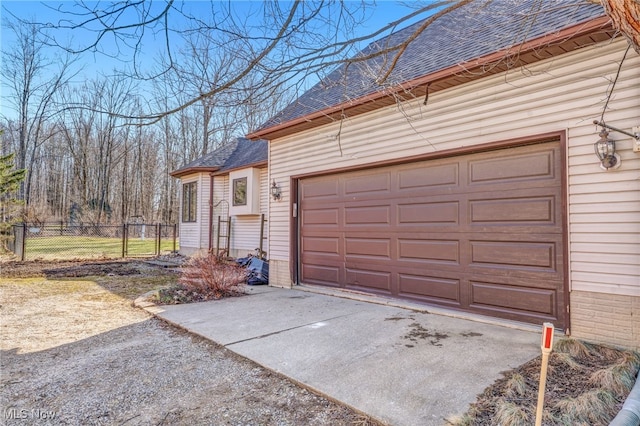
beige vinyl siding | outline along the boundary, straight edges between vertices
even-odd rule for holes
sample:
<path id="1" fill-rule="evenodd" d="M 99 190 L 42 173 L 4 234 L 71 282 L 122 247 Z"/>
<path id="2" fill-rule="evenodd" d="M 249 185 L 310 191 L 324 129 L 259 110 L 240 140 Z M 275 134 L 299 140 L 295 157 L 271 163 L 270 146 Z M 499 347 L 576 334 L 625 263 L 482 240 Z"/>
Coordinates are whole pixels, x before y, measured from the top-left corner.
<path id="1" fill-rule="evenodd" d="M 595 119 L 601 119 L 599 114 L 588 121 L 588 125 L 571 127 L 568 132 L 569 138 L 569 204 L 568 215 L 570 243 L 571 290 L 634 296 L 640 296 L 640 154 L 633 152 L 631 137 L 612 131 L 609 136 L 616 141 L 616 148 L 623 162 L 619 170 L 603 171 L 594 160 L 593 143 L 598 139 L 596 127 L 590 123 Z M 604 117 L 607 123 L 628 131 L 640 122 L 640 63 L 638 55 L 630 52 L 614 91 L 609 107 Z M 611 66 L 617 70 L 617 63 L 610 61 Z M 618 64 L 622 56 L 621 50 L 617 59 Z"/>
<path id="2" fill-rule="evenodd" d="M 182 222 L 182 210 L 180 213 L 180 253 L 190 255 L 208 248 L 208 242 L 207 238 L 208 232 L 208 222 L 209 208 L 208 204 L 210 185 L 209 175 L 206 173 L 199 173 L 182 177 L 180 183 L 181 192 L 184 183 L 197 182 L 197 197 L 196 222 Z M 182 192 L 179 199 L 182 200 Z M 180 202 L 180 208 L 182 208 L 182 202 Z"/>
<path id="3" fill-rule="evenodd" d="M 208 238 L 209 232 L 210 198 L 211 184 L 211 179 L 209 173 L 201 173 L 200 176 L 198 210 L 198 222 L 200 230 L 200 236 L 199 238 L 200 248 L 207 251 L 209 247 L 209 242 Z"/>
<path id="4" fill-rule="evenodd" d="M 290 234 L 289 234 L 291 202 L 290 181 L 290 176 L 300 173 L 297 165 L 295 173 L 287 168 L 295 165 L 295 157 L 296 141 L 290 139 L 282 145 L 277 142 L 270 142 L 268 155 L 269 171 L 269 182 L 271 183 L 274 179 L 281 189 L 281 198 L 277 201 L 271 201 L 269 205 L 269 243 L 270 251 L 269 255 L 270 261 L 270 285 L 276 284 L 287 287 L 291 284 L 288 276 L 281 276 L 279 280 L 271 279 L 274 275 L 272 270 L 275 266 L 273 261 L 289 261 L 289 254 Z M 305 152 L 300 157 L 307 157 Z M 288 267 L 280 269 L 289 270 Z M 304 152 L 303 147 L 299 151 Z"/>
<path id="5" fill-rule="evenodd" d="M 263 239 L 262 243 L 263 249 L 267 254 L 267 258 L 269 254 L 269 215 L 270 191 L 269 173 L 268 168 L 262 168 L 260 172 L 260 212 L 264 214 L 265 220 L 263 232 Z"/>
<path id="6" fill-rule="evenodd" d="M 228 197 L 229 175 L 220 175 L 214 176 L 213 191 L 213 203 L 214 209 L 213 211 L 215 216 L 220 215 L 227 216 L 229 211 L 228 201 L 229 203 Z"/>
<path id="7" fill-rule="evenodd" d="M 243 257 L 250 253 L 254 253 L 255 249 L 259 247 L 261 218 L 260 215 L 242 215 L 238 216 L 231 216 L 231 225 L 230 256 Z M 213 205 L 215 206 L 213 214 L 213 247 L 215 250 L 216 246 L 218 227 L 218 215 L 227 220 L 229 213 L 229 175 L 220 175 L 214 177 L 214 192 Z M 260 212 L 265 214 L 266 218 L 268 211 L 268 173 L 266 167 L 260 170 Z M 263 250 L 268 251 L 268 239 L 263 240 Z M 267 223 L 265 224 L 264 235 L 268 235 Z M 224 248 L 224 242 L 219 243 Z"/>
<path id="8" fill-rule="evenodd" d="M 218 219 L 220 216 L 223 220 L 227 220 L 229 212 L 229 199 L 228 195 L 229 179 L 229 175 L 219 175 L 214 177 L 213 186 L 213 198 L 212 202 L 213 208 L 212 226 L 211 245 L 213 250 L 226 247 L 222 237 L 221 236 L 219 246 L 218 245 L 218 235 L 219 231 L 218 226 Z M 219 235 L 224 235 L 225 231 Z"/>
<path id="9" fill-rule="evenodd" d="M 621 169 L 607 172 L 601 169 L 593 152 L 593 144 L 598 138 L 598 131 L 591 121 L 600 118 L 607 94 L 626 48 L 624 39 L 610 43 L 603 43 L 529 66 L 525 71 L 516 70 L 432 94 L 424 107 L 422 98 L 314 129 L 270 142 L 270 158 L 271 176 L 280 184 L 283 194 L 282 202 L 271 202 L 270 221 L 270 238 L 271 258 L 285 263 L 289 258 L 290 177 L 294 176 L 473 145 L 566 130 L 568 150 L 568 208 L 570 259 L 570 287 L 574 290 L 632 295 L 640 295 L 640 154 L 631 152 L 631 139 L 613 131 L 610 136 L 617 140 L 622 162 Z M 605 116 L 607 124 L 628 130 L 640 124 L 640 58 L 632 49 L 627 56 Z"/>

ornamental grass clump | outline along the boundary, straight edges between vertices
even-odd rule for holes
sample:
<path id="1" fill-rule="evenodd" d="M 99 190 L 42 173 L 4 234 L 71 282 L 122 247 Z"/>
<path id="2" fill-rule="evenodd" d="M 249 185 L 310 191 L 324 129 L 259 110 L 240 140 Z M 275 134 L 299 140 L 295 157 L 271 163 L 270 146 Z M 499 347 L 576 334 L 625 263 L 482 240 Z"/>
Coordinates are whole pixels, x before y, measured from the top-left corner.
<path id="1" fill-rule="evenodd" d="M 196 295 L 195 299 L 204 300 L 216 300 L 224 297 L 244 295 L 244 289 L 248 277 L 247 270 L 234 262 L 230 262 L 214 255 L 192 257 L 181 267 L 181 275 L 178 281 L 179 285 L 182 286 L 185 292 Z"/>
<path id="2" fill-rule="evenodd" d="M 640 369 L 640 353 L 570 338 L 562 338 L 557 341 L 549 358 L 543 413 L 542 424 L 550 426 L 586 426 L 607 425 L 617 414 L 635 383 Z M 450 418 L 449 424 L 460 426 L 505 426 L 530 425 L 534 424 L 541 367 L 541 355 L 507 373 L 484 391 L 464 415 Z"/>

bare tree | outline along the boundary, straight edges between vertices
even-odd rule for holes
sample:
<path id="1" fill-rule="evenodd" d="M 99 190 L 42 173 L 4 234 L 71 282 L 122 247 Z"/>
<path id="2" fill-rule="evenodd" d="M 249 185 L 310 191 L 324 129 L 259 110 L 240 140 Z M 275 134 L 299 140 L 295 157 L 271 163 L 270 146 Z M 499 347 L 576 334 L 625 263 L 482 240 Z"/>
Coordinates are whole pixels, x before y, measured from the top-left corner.
<path id="1" fill-rule="evenodd" d="M 258 81 L 252 79 L 251 96 L 268 90 L 277 82 L 286 82 L 295 87 L 312 75 L 322 77 L 323 73 L 346 61 L 365 61 L 371 58 L 363 54 L 354 60 L 354 54 L 363 43 L 370 42 L 391 31 L 411 19 L 420 16 L 433 16 L 416 28 L 414 36 L 377 50 L 371 55 L 387 55 L 391 58 L 384 69 L 380 69 L 380 82 L 384 81 L 408 44 L 434 20 L 470 2 L 470 0 L 449 0 L 419 2 L 406 16 L 366 35 L 355 38 L 352 30 L 366 19 L 367 10 L 376 5 L 365 2 L 348 2 L 315 0 L 286 2 L 264 2 L 249 5 L 238 2 L 210 2 L 207 9 L 191 10 L 191 4 L 170 0 L 159 2 L 143 2 L 132 0 L 123 0 L 106 6 L 93 6 L 83 2 L 68 8 L 64 4 L 57 9 L 65 18 L 53 26 L 59 29 L 83 34 L 84 42 L 67 49 L 72 52 L 100 52 L 114 56 L 121 56 L 128 52 L 134 65 L 129 77 L 149 79 L 168 72 L 181 72 L 175 51 L 180 37 L 206 37 L 215 55 L 203 55 L 204 51 L 198 51 L 197 55 L 210 60 L 217 68 L 208 74 L 216 77 L 207 88 L 197 84 L 197 90 L 186 90 L 182 100 L 163 109 L 135 116 L 154 121 L 196 104 L 210 105 L 207 100 L 216 98 L 219 94 L 248 87 L 247 78 L 257 74 L 263 77 Z M 603 0 L 604 10 L 616 22 L 626 24 L 618 26 L 638 50 L 638 26 L 633 24 L 633 14 L 629 15 L 629 10 L 638 11 L 638 2 L 634 0 Z M 143 68 L 142 48 L 150 35 L 163 40 L 164 66 L 151 72 Z M 535 2 L 534 8 L 544 7 L 544 2 Z M 249 94 L 245 94 L 244 103 L 251 102 Z M 103 42 L 108 39 L 112 41 L 111 48 Z M 53 36 L 49 42 L 60 45 Z M 536 10 L 532 10 L 531 19 L 535 19 Z M 188 78 L 188 73 L 182 73 L 182 78 Z"/>
<path id="2" fill-rule="evenodd" d="M 158 199 L 158 217 L 161 222 L 170 223 L 177 221 L 177 182 L 168 174 L 172 171 L 177 169 L 184 161 L 180 154 L 175 133 L 175 117 L 165 117 L 157 123 L 156 128 L 158 129 L 156 142 L 160 158 L 159 165 L 160 181 Z"/>
<path id="3" fill-rule="evenodd" d="M 3 77 L 9 88 L 9 95 L 5 97 L 5 102 L 16 112 L 18 117 L 13 130 L 17 133 L 17 167 L 32 170 L 40 147 L 54 134 L 45 132 L 45 125 L 50 122 L 58 111 L 54 101 L 55 95 L 65 87 L 73 76 L 71 66 L 76 59 L 68 54 L 55 59 L 47 57 L 45 53 L 46 46 L 40 37 L 42 28 L 35 24 L 16 21 L 12 21 L 5 24 L 15 35 L 17 43 L 7 50 L 3 50 L 2 72 Z M 27 173 L 27 177 L 20 187 L 19 198 L 29 203 L 33 179 L 31 173 Z"/>
<path id="4" fill-rule="evenodd" d="M 204 42 L 197 44 L 199 56 L 206 52 L 201 48 L 208 44 L 208 53 L 215 52 L 214 70 L 207 63 L 210 86 L 195 85 L 190 88 L 186 87 L 181 101 L 170 105 L 163 111 L 130 116 L 126 118 L 144 118 L 153 121 L 196 104 L 210 105 L 206 100 L 229 91 L 240 93 L 240 89 L 248 87 L 247 78 L 253 73 L 259 73 L 263 78 L 254 81 L 250 93 L 254 98 L 259 91 L 267 92 L 273 83 L 319 72 L 329 64 L 325 59 L 337 54 L 345 58 L 354 52 L 351 42 L 335 41 L 348 39 L 352 28 L 365 18 L 363 3 L 350 2 L 296 1 L 284 8 L 280 3 L 259 3 L 246 13 L 240 14 L 234 8 L 243 3 L 225 2 L 211 2 L 209 14 L 205 17 L 188 10 L 188 3 L 163 2 L 160 8 L 156 2 L 124 1 L 110 4 L 107 8 L 92 9 L 84 3 L 66 9 L 64 3 L 59 9 L 64 20 L 51 24 L 54 28 L 84 34 L 80 39 L 89 41 L 66 50 L 73 53 L 98 52 L 112 56 L 123 55 L 128 48 L 134 68 L 127 73 L 128 78 L 151 79 L 168 72 L 179 72 L 184 82 L 195 69 L 180 67 L 175 47 L 179 38 L 193 40 L 196 35 L 206 35 Z M 150 71 L 142 68 L 142 48 L 146 36 L 151 32 L 166 38 L 163 68 Z M 105 47 L 103 43 L 108 37 L 117 47 L 115 51 Z M 49 43 L 63 46 L 53 35 Z M 241 102 L 247 103 L 247 92 Z M 173 23 L 179 21 L 181 26 L 176 28 Z M 177 14 L 181 19 L 173 19 Z"/>
<path id="5" fill-rule="evenodd" d="M 191 118 L 191 140 L 196 139 L 199 150 L 195 156 L 201 156 L 236 137 L 247 133 L 253 126 L 261 123 L 291 102 L 295 93 L 287 92 L 285 82 L 276 80 L 271 76 L 256 70 L 242 79 L 236 86 L 208 97 L 200 98 L 199 102 L 180 111 L 180 117 Z M 227 76 L 238 72 L 236 60 L 238 53 L 232 53 L 221 48 L 222 43 L 209 33 L 194 32 L 185 36 L 185 47 L 174 55 L 177 59 L 173 65 L 166 61 L 162 62 L 161 69 L 171 70 L 161 76 L 162 85 L 156 87 L 164 87 L 164 91 L 155 92 L 161 94 L 170 91 L 179 104 L 186 102 L 193 96 L 199 96 L 224 83 Z M 159 102 L 165 102 L 165 110 L 168 105 L 166 95 Z M 263 85 L 266 80 L 271 83 L 267 86 Z"/>
<path id="6" fill-rule="evenodd" d="M 60 101 L 72 105 L 85 105 L 87 108 L 68 108 L 59 125 L 63 132 L 68 151 L 73 159 L 74 202 L 83 210 L 87 219 L 93 223 L 103 223 L 112 212 L 111 204 L 113 187 L 112 180 L 119 161 L 127 158 L 128 152 L 132 147 L 126 145 L 129 137 L 127 126 L 123 126 L 117 114 L 129 113 L 135 104 L 131 88 L 122 81 L 114 83 L 104 79 L 98 79 L 86 83 L 80 87 L 61 95 Z M 111 111 L 111 114 L 100 113 L 101 110 Z"/>

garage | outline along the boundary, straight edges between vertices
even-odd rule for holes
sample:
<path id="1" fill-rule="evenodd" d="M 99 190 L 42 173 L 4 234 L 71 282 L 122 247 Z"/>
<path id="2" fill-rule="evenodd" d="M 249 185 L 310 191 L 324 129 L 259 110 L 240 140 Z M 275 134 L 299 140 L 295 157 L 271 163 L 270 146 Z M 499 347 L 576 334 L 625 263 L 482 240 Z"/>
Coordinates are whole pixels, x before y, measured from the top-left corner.
<path id="1" fill-rule="evenodd" d="M 559 141 L 547 142 L 378 167 L 302 178 L 298 182 L 299 205 L 298 224 L 299 249 L 298 278 L 301 283 L 361 291 L 528 323 L 554 322 L 558 327 L 565 326 L 566 306 L 564 262 L 565 242 L 563 203 L 563 152 Z"/>

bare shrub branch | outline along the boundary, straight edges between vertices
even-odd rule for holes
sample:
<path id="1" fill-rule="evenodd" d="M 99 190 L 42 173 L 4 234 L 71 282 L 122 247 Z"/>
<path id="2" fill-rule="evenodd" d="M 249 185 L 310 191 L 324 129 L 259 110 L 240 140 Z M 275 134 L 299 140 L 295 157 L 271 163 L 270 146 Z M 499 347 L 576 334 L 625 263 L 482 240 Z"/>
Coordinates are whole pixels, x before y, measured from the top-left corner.
<path id="1" fill-rule="evenodd" d="M 203 300 L 219 299 L 225 297 L 242 295 L 247 278 L 247 273 L 246 269 L 236 264 L 224 260 L 211 254 L 207 256 L 197 256 L 193 257 L 183 265 L 181 276 L 178 281 L 187 291 L 196 293 L 202 296 Z"/>

